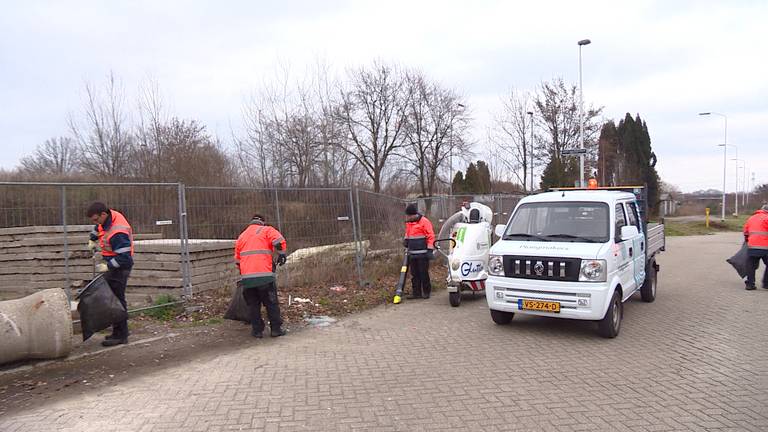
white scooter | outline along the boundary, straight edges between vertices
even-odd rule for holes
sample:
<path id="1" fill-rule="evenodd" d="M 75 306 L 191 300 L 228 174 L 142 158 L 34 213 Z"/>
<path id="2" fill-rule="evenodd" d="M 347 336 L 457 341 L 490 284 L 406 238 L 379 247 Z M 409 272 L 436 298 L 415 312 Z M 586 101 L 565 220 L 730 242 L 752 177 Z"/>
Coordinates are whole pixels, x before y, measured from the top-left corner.
<path id="1" fill-rule="evenodd" d="M 448 259 L 448 266 L 447 288 L 451 306 L 456 307 L 460 305 L 462 297 L 462 291 L 471 291 L 473 295 L 485 289 L 485 282 L 488 276 L 487 270 L 490 248 L 492 244 L 493 228 L 492 224 L 493 212 L 489 207 L 479 203 L 473 202 L 462 206 L 461 210 L 446 220 L 437 238 L 450 240 L 450 245 L 447 249 L 448 253 L 438 246 L 438 250 Z"/>

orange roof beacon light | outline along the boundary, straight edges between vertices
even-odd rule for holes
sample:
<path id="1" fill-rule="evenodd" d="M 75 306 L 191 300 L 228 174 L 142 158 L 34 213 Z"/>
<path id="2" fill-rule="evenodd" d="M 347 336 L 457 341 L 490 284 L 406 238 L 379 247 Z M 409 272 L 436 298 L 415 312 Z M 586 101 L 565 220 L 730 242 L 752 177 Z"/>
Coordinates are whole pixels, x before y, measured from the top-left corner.
<path id="1" fill-rule="evenodd" d="M 588 189 L 597 189 L 598 187 L 598 183 L 596 179 L 594 178 L 590 178 L 588 181 Z"/>

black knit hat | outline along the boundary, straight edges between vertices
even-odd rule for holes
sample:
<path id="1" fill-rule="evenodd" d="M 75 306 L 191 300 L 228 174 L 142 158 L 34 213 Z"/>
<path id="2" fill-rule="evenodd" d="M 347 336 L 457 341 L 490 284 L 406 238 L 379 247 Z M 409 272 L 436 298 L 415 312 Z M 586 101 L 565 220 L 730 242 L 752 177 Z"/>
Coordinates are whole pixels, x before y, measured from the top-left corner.
<path id="1" fill-rule="evenodd" d="M 414 215 L 418 214 L 418 208 L 416 203 L 410 203 L 412 204 L 408 204 L 405 210 L 405 214 L 408 215 Z"/>

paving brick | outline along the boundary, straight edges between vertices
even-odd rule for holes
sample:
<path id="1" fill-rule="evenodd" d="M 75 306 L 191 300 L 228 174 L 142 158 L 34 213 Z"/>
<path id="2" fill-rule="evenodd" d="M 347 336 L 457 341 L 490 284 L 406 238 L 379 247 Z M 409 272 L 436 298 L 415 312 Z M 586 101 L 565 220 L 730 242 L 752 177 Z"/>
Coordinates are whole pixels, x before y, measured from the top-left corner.
<path id="1" fill-rule="evenodd" d="M 635 299 L 626 304 L 622 333 L 616 340 L 597 338 L 591 323 L 519 316 L 508 326 L 493 325 L 483 298 L 466 299 L 460 308 L 450 308 L 444 292 L 428 300 L 381 308 L 345 319 L 329 329 L 308 331 L 234 350 L 212 359 L 200 360 L 128 381 L 94 395 L 85 394 L 1 418 L 0 431 L 195 431 L 199 430 L 336 431 L 568 430 L 664 431 L 683 430 L 766 430 L 768 426 L 768 331 L 768 295 L 762 291 L 746 292 L 724 259 L 738 248 L 739 234 L 691 238 L 671 238 L 661 259 L 658 300 L 650 305 Z M 103 412 L 116 413 L 106 419 Z"/>

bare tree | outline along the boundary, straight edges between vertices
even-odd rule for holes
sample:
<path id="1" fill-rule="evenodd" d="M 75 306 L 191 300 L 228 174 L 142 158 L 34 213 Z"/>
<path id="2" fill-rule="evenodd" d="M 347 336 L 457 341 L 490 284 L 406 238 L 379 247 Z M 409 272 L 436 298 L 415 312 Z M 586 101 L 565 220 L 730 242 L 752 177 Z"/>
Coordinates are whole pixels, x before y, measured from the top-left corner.
<path id="1" fill-rule="evenodd" d="M 245 137 L 234 137 L 241 169 L 244 178 L 252 185 L 267 187 L 273 186 L 271 165 L 272 145 L 267 117 L 264 113 L 263 102 L 255 96 L 251 96 L 250 100 L 243 105 L 243 117 L 245 133 Z"/>
<path id="2" fill-rule="evenodd" d="M 345 126 L 349 143 L 343 147 L 360 164 L 371 181 L 375 192 L 381 191 L 388 162 L 404 144 L 403 132 L 407 119 L 408 96 L 404 77 L 397 67 L 376 62 L 369 68 L 360 68 L 350 72 L 348 86 L 340 90 L 341 104 L 338 110 L 338 116 Z"/>
<path id="3" fill-rule="evenodd" d="M 579 147 L 579 99 L 576 85 L 567 85 L 562 78 L 557 78 L 552 81 L 542 83 L 535 98 L 536 113 L 538 130 L 543 131 L 535 138 L 542 143 L 535 155 L 536 159 L 543 159 L 547 161 L 547 165 L 542 176 L 542 182 L 544 186 L 558 185 L 572 183 L 574 178 L 578 179 L 579 175 L 574 160 L 563 157 L 562 151 L 568 149 L 574 149 Z M 597 118 L 603 107 L 595 108 L 590 105 L 584 111 L 584 131 L 585 147 L 588 153 L 585 168 L 589 170 L 596 168 L 597 152 L 596 137 L 600 128 Z"/>
<path id="4" fill-rule="evenodd" d="M 110 73 L 102 93 L 91 84 L 86 82 L 85 89 L 85 105 L 79 118 L 70 114 L 68 122 L 70 129 L 80 151 L 82 168 L 90 173 L 105 177 L 118 178 L 124 177 L 129 173 L 130 157 L 134 147 L 134 138 L 130 131 L 130 127 L 125 107 L 125 96 L 122 87 L 118 82 L 113 73 Z"/>
<path id="5" fill-rule="evenodd" d="M 513 89 L 502 99 L 502 111 L 496 114 L 494 120 L 494 127 L 490 133 L 489 140 L 497 156 L 498 161 L 513 175 L 517 182 L 523 185 L 523 191 L 528 190 L 532 149 L 531 144 L 531 134 L 534 120 L 527 112 L 533 112 L 532 99 L 529 93 Z"/>
<path id="6" fill-rule="evenodd" d="M 452 152 L 467 153 L 468 147 L 467 142 L 464 138 L 470 119 L 465 108 L 466 103 L 455 91 L 441 87 L 438 83 L 431 82 L 420 72 L 411 72 L 406 77 L 408 85 L 408 99 L 404 132 L 404 137 L 407 144 L 402 152 L 405 160 L 413 169 L 418 179 L 421 196 L 433 196 L 440 180 L 439 175 L 441 169 L 447 164 Z M 451 182 L 450 173 L 446 181 Z"/>
<path id="7" fill-rule="evenodd" d="M 228 157 L 221 149 L 218 143 L 207 134 L 205 126 L 194 120 L 187 121 L 176 118 L 172 118 L 169 122 L 159 127 L 160 146 L 163 150 L 164 160 L 160 181 L 179 181 L 193 185 L 229 185 L 233 183 L 234 175 Z"/>
<path id="8" fill-rule="evenodd" d="M 166 149 L 164 145 L 163 132 L 163 126 L 167 124 L 169 120 L 163 106 L 163 101 L 157 81 L 149 79 L 140 86 L 138 101 L 138 123 L 135 129 L 135 139 L 137 145 L 134 152 L 134 176 L 149 180 L 159 180 L 166 176 L 164 165 Z"/>
<path id="9" fill-rule="evenodd" d="M 45 141 L 43 144 L 38 146 L 33 154 L 22 159 L 20 163 L 22 170 L 28 173 L 33 173 L 37 175 L 50 175 L 59 177 L 63 177 L 74 173 L 78 167 L 78 161 L 77 148 L 75 142 L 69 137 L 55 137 Z"/>
<path id="10" fill-rule="evenodd" d="M 322 155 L 319 161 L 319 176 L 320 184 L 326 187 L 337 186 L 350 186 L 361 176 L 360 167 L 350 153 L 344 150 L 343 145 L 346 141 L 345 125 L 336 114 L 341 104 L 335 90 L 339 87 L 338 80 L 329 76 L 329 68 L 327 64 L 318 62 L 315 69 L 317 109 L 316 111 L 322 149 Z"/>
<path id="11" fill-rule="evenodd" d="M 254 183 L 253 167 L 257 166 L 261 174 L 258 183 L 267 186 L 287 186 L 304 187 L 321 184 L 327 186 L 338 181 L 348 166 L 348 156 L 344 155 L 343 160 L 339 161 L 336 154 L 340 152 L 339 145 L 342 129 L 334 114 L 334 102 L 328 97 L 330 85 L 325 71 L 319 68 L 294 84 L 285 70 L 272 85 L 265 85 L 246 104 L 243 109 L 246 128 L 246 137 L 237 140 L 242 166 Z"/>

